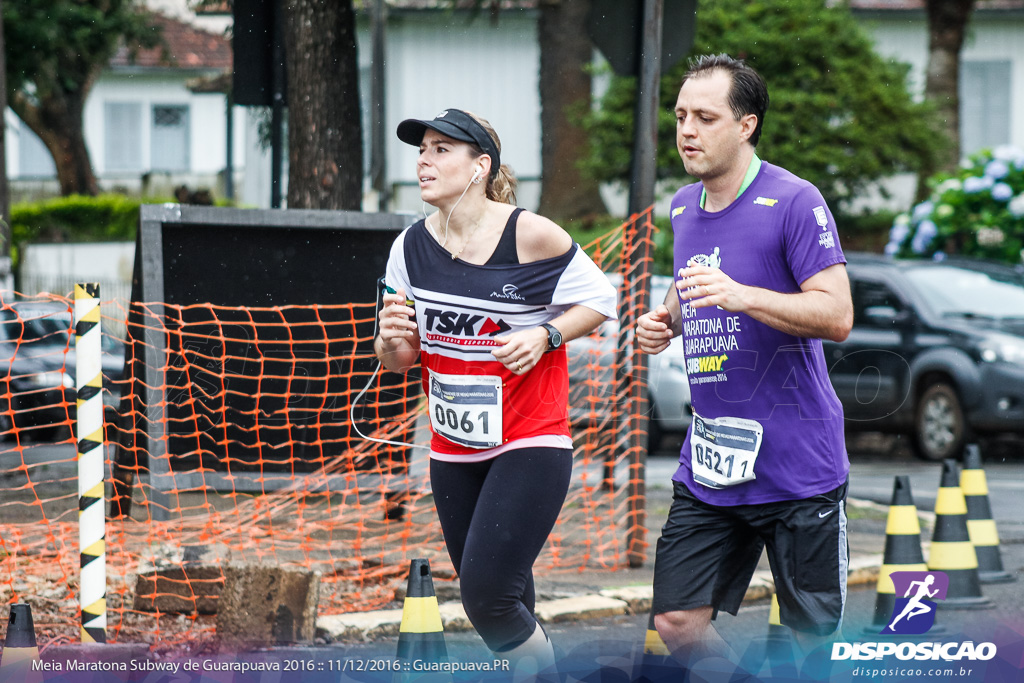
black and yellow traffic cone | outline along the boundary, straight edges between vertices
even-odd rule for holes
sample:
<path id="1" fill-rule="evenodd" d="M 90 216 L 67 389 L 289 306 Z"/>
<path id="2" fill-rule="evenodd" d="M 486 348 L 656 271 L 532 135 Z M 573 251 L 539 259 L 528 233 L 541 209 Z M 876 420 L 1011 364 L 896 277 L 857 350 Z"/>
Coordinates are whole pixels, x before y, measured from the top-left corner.
<path id="1" fill-rule="evenodd" d="M 397 648 L 397 657 L 408 662 L 416 661 L 435 662 L 446 660 L 448 656 L 438 604 L 433 585 L 428 559 L 413 559 L 411 563 L 406 596 L 403 605 L 403 611 Z"/>
<path id="2" fill-rule="evenodd" d="M 670 651 L 660 636 L 655 626 L 653 611 L 649 616 L 648 624 L 640 656 L 634 660 L 634 670 L 630 680 L 634 683 L 673 683 L 682 680 L 683 671 L 682 667 L 672 656 Z"/>
<path id="3" fill-rule="evenodd" d="M 781 623 L 780 609 L 777 594 L 772 593 L 768 630 L 766 640 L 766 654 L 773 676 L 784 679 L 795 677 L 797 660 L 794 640 L 790 629 Z"/>
<path id="4" fill-rule="evenodd" d="M 890 574 L 899 571 L 927 571 L 928 567 L 925 562 L 922 551 L 918 513 L 914 503 L 908 476 L 896 476 L 886 524 L 886 537 L 882 564 L 880 568 L 876 588 L 877 593 L 872 624 L 863 630 L 868 634 L 877 635 L 889 624 L 896 602 L 895 587 Z"/>
<path id="5" fill-rule="evenodd" d="M 988 494 L 986 475 L 982 467 L 982 461 L 979 447 L 975 444 L 971 444 L 966 447 L 964 455 L 964 465 L 960 475 L 960 486 L 966 502 L 968 532 L 977 556 L 979 580 L 982 584 L 991 583 L 1002 583 L 1015 581 L 1015 577 L 1004 569 L 999 546 L 999 539 L 996 525 L 992 515 Z"/>
<path id="6" fill-rule="evenodd" d="M 28 604 L 18 603 L 11 606 L 7 631 L 5 637 L 3 649 L 0 653 L 0 680 L 4 683 L 42 683 L 42 671 L 38 668 L 40 660 L 35 637 L 31 609 Z"/>
<path id="7" fill-rule="evenodd" d="M 982 595 L 979 578 L 977 556 L 969 535 L 967 524 L 967 509 L 964 496 L 959 484 L 956 461 L 948 458 L 944 463 L 935 505 L 935 523 L 927 567 L 930 571 L 942 571 L 948 576 L 949 584 L 946 598 L 942 603 L 942 609 L 979 609 L 994 607 L 992 601 Z"/>

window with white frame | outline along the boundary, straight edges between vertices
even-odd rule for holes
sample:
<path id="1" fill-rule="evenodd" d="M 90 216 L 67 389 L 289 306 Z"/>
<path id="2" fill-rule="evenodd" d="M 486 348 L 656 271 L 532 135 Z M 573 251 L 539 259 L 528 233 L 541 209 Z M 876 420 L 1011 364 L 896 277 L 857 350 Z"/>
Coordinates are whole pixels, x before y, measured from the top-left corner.
<path id="1" fill-rule="evenodd" d="M 18 166 L 19 170 L 18 177 L 27 178 L 51 178 L 56 177 L 56 169 L 52 155 L 40 138 L 24 123 L 19 121 L 17 128 L 18 140 Z"/>
<path id="2" fill-rule="evenodd" d="M 959 97 L 960 101 L 960 118 L 961 156 L 966 157 L 986 148 L 993 148 L 1010 143 L 1010 97 L 1011 61 L 961 61 Z"/>
<path id="3" fill-rule="evenodd" d="M 105 102 L 104 107 L 104 122 L 105 140 L 104 151 L 105 171 L 110 172 L 142 172 L 142 104 L 137 102 Z"/>
<path id="4" fill-rule="evenodd" d="M 189 109 L 187 105 L 153 105 L 152 110 L 151 169 L 161 171 L 189 171 Z"/>

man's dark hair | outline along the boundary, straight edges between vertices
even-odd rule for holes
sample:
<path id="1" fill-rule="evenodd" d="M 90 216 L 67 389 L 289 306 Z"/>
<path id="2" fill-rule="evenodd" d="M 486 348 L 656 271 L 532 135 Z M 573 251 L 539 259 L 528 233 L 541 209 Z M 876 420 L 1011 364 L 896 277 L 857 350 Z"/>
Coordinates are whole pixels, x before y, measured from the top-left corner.
<path id="1" fill-rule="evenodd" d="M 754 131 L 749 140 L 752 146 L 756 147 L 760 137 L 764 118 L 769 106 L 769 96 L 766 84 L 760 75 L 742 60 L 733 58 L 725 53 L 716 55 L 702 55 L 690 60 L 689 69 L 683 78 L 682 84 L 690 79 L 711 76 L 717 69 L 725 72 L 731 77 L 732 85 L 727 99 L 736 121 L 749 114 L 757 116 L 757 123 Z"/>

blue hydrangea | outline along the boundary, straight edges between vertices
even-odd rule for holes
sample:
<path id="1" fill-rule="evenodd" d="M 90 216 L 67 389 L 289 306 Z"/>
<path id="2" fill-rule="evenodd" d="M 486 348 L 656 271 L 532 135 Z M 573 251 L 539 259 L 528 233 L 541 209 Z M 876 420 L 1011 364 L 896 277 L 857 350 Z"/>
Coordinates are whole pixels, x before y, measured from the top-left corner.
<path id="1" fill-rule="evenodd" d="M 985 175 L 995 180 L 999 180 L 1005 177 L 1009 172 L 1009 166 L 1003 161 L 998 159 L 994 159 L 987 164 L 985 168 Z"/>
<path id="2" fill-rule="evenodd" d="M 963 191 L 968 194 L 975 194 L 990 189 L 994 184 L 994 179 L 990 176 L 973 176 L 965 179 L 963 183 Z"/>
<path id="3" fill-rule="evenodd" d="M 992 198 L 998 201 L 1009 201 L 1014 195 L 1013 189 L 1007 184 L 1003 182 L 999 182 L 992 187 L 991 194 Z"/>
<path id="4" fill-rule="evenodd" d="M 929 217 L 932 213 L 934 206 L 931 201 L 924 201 L 914 207 L 912 214 L 912 222 L 916 224 Z"/>
<path id="5" fill-rule="evenodd" d="M 903 241 L 909 233 L 909 227 L 905 224 L 895 223 L 890 230 L 890 241 L 900 245 Z"/>
<path id="6" fill-rule="evenodd" d="M 911 242 L 911 248 L 914 252 L 919 254 L 924 253 L 927 248 L 937 234 L 938 230 L 936 224 L 930 220 L 923 220 L 920 224 Z"/>

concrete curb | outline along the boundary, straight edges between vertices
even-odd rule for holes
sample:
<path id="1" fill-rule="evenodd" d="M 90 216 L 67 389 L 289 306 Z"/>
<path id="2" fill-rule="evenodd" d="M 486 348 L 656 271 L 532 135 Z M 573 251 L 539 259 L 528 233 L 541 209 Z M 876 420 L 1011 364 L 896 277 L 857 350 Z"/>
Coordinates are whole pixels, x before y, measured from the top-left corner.
<path id="1" fill-rule="evenodd" d="M 535 610 L 538 620 L 544 623 L 580 621 L 629 614 L 649 613 L 654 587 L 645 585 L 610 588 L 593 593 L 537 602 Z M 401 624 L 402 609 L 395 609 L 322 616 L 317 619 L 317 632 L 331 640 L 369 640 L 397 635 Z M 852 557 L 849 566 L 848 585 L 876 584 L 883 558 L 881 554 Z M 444 631 L 470 631 L 472 627 L 460 602 L 446 602 L 438 605 Z M 774 583 L 770 571 L 757 571 L 754 576 L 743 600 L 751 602 L 768 599 L 774 592 Z"/>

